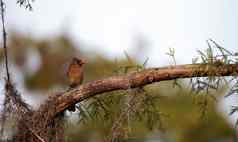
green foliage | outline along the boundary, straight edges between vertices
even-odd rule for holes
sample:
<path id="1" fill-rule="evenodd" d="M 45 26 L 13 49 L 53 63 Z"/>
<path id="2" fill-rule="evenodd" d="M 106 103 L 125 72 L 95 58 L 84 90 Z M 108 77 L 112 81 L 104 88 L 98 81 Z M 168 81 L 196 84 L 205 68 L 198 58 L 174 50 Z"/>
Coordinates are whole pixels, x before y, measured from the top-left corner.
<path id="1" fill-rule="evenodd" d="M 206 41 L 208 42 L 207 43 L 208 47 L 206 51 L 204 52 L 200 50 L 198 50 L 198 52 L 200 56 L 196 58 L 193 59 L 193 63 L 198 63 L 198 61 L 203 64 L 211 64 L 216 66 L 219 67 L 219 65 L 228 64 L 237 64 L 238 56 L 237 52 L 232 53 L 226 49 L 215 42 L 214 40 L 210 39 Z M 226 85 L 229 85 L 232 81 L 237 80 L 237 77 L 235 76 L 229 77 L 231 78 L 223 77 L 217 77 L 219 74 L 212 72 L 211 71 L 210 76 L 209 76 L 205 78 L 192 78 L 190 83 L 192 84 L 192 89 L 197 91 L 196 92 L 198 93 L 205 90 L 207 94 L 209 94 L 209 90 L 217 90 L 222 84 L 223 86 L 225 82 Z M 237 81 L 234 83 L 232 83 L 233 85 L 229 92 L 227 96 L 229 96 L 233 94 L 237 94 Z"/>
<path id="2" fill-rule="evenodd" d="M 128 110 L 126 106 L 128 99 L 128 95 L 133 97 L 132 91 L 119 91 L 103 94 L 95 98 L 90 99 L 82 105 L 88 106 L 87 109 L 90 117 L 84 116 L 79 114 L 79 117 L 83 123 L 79 123 L 78 128 L 78 134 L 84 134 L 84 131 L 88 131 L 87 135 L 83 135 L 86 142 L 87 140 L 86 136 L 89 138 L 93 136 L 88 133 L 92 132 L 98 135 L 102 140 L 115 133 L 118 134 L 119 141 L 129 141 L 135 139 L 143 140 L 146 141 L 146 135 L 161 135 L 165 137 L 161 140 L 173 139 L 172 141 L 184 142 L 191 141 L 204 141 L 204 142 L 221 138 L 231 138 L 234 134 L 232 130 L 221 116 L 216 112 L 216 103 L 212 98 L 207 98 L 207 109 L 206 114 L 201 120 L 201 109 L 199 104 L 203 103 L 205 94 L 198 96 L 194 99 L 194 95 L 190 94 L 189 90 L 173 89 L 170 88 L 172 82 L 165 82 L 161 84 L 150 85 L 144 88 L 143 91 L 133 90 L 137 92 L 134 104 L 131 104 L 131 109 Z M 68 136 L 72 138 L 75 136 L 69 126 Z M 125 119 L 121 120 L 118 118 L 126 111 L 128 115 L 124 115 Z M 112 129 L 115 123 L 117 123 L 117 129 Z M 173 132 L 176 137 L 172 137 Z M 76 137 L 74 141 L 79 141 Z M 216 94 L 220 92 L 213 92 Z"/>
<path id="3" fill-rule="evenodd" d="M 208 77 L 203 77 L 191 78 L 190 81 L 192 91 L 196 94 L 198 94 L 202 92 L 205 92 L 206 96 L 203 97 L 203 101 L 199 103 L 201 110 L 202 114 L 205 114 L 207 110 L 207 98 L 210 97 L 216 100 L 216 96 L 210 94 L 211 91 L 218 91 L 218 89 L 225 85 L 230 85 L 233 80 L 237 80 L 237 77 L 235 76 L 229 78 L 225 77 L 216 77 L 220 74 L 216 72 L 210 72 Z M 207 40 L 207 42 L 208 48 L 204 51 L 198 50 L 199 56 L 199 57 L 193 59 L 193 64 L 198 63 L 198 62 L 202 64 L 209 64 L 214 65 L 218 67 L 221 65 L 228 64 L 236 64 L 237 62 L 238 57 L 236 52 L 234 53 L 231 52 L 227 50 L 223 47 L 218 44 L 214 41 L 214 40 L 211 39 Z M 234 85 L 230 90 L 230 91 L 227 96 L 231 95 L 232 94 L 236 94 L 237 92 L 236 85 L 237 87 L 237 82 L 232 84 L 234 84 Z M 234 113 L 234 108 L 232 111 L 231 115 L 232 114 Z"/>
<path id="4" fill-rule="evenodd" d="M 201 62 L 200 63 L 214 64 L 216 65 L 223 64 L 227 64 L 236 63 L 237 57 L 238 57 L 236 52 L 234 53 L 231 52 L 226 49 L 218 44 L 214 41 L 212 39 L 208 39 L 207 42 L 208 47 L 205 52 L 198 50 L 198 52 L 200 56 L 196 58 L 193 59 L 193 63 L 198 63 L 196 62 L 200 59 Z"/>
<path id="5" fill-rule="evenodd" d="M 175 53 L 175 49 L 173 48 L 169 48 L 169 52 L 165 53 L 172 58 L 174 65 L 176 65 Z"/>

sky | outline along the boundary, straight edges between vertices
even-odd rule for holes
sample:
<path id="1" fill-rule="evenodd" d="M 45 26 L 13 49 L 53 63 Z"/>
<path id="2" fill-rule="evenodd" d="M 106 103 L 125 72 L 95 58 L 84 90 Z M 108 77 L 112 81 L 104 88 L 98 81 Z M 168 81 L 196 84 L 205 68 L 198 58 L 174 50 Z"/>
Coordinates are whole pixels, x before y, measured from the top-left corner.
<path id="1" fill-rule="evenodd" d="M 67 0 L 36 0 L 33 4 L 33 11 L 27 11 L 22 7 L 16 6 L 16 0 L 11 0 L 7 2 L 7 9 L 6 18 L 8 30 L 13 30 L 28 34 L 36 38 L 49 38 L 61 33 L 68 34 L 76 44 L 85 43 L 89 45 L 85 50 L 92 51 L 102 54 L 112 59 L 123 57 L 125 51 L 142 61 L 149 57 L 149 66 L 155 66 L 168 65 L 171 60 L 165 53 L 171 48 L 175 48 L 175 56 L 178 64 L 191 63 L 191 59 L 196 55 L 199 48 L 201 50 L 207 48 L 206 40 L 210 38 L 214 40 L 228 50 L 237 51 L 238 43 L 237 37 L 238 37 L 238 0 L 99 0 L 75 0 L 71 1 Z M 136 39 L 145 39 L 146 49 L 134 52 L 134 48 L 137 44 Z"/>
<path id="2" fill-rule="evenodd" d="M 214 39 L 217 42 L 228 49 L 235 50 L 238 44 L 238 13 L 237 8 L 238 4 L 237 0 L 147 0 L 76 0 L 72 1 L 62 0 L 60 2 L 56 0 L 34 0 L 32 13 L 15 5 L 15 0 L 11 0 L 7 5 L 9 7 L 7 13 L 8 29 L 20 31 L 38 38 L 45 38 L 52 37 L 60 33 L 65 33 L 72 37 L 76 44 L 84 43 L 91 45 L 84 50 L 93 50 L 97 48 L 97 52 L 105 55 L 110 58 L 124 57 L 123 51 L 125 51 L 134 56 L 133 52 L 138 36 L 146 40 L 146 52 L 136 52 L 142 55 L 139 60 L 144 60 L 149 56 L 151 66 L 168 64 L 169 58 L 165 53 L 168 51 L 168 48 L 174 48 L 176 57 L 178 63 L 191 63 L 191 58 L 195 56 L 198 49 L 205 49 L 207 46 L 205 41 L 210 38 Z"/>

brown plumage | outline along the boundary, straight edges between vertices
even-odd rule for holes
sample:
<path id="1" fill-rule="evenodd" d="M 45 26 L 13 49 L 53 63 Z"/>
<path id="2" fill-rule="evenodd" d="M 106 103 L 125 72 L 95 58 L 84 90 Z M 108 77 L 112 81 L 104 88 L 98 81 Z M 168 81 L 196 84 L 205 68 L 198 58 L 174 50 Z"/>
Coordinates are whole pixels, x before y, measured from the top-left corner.
<path id="1" fill-rule="evenodd" d="M 84 67 L 85 62 L 82 60 L 75 57 L 74 57 L 71 62 L 68 68 L 67 74 L 69 81 L 69 85 L 71 89 L 76 87 L 80 85 L 83 81 Z M 75 111 L 75 105 L 68 107 L 68 110 L 73 111 Z"/>
<path id="2" fill-rule="evenodd" d="M 75 57 L 74 57 L 71 62 L 68 68 L 67 74 L 69 81 L 71 89 L 72 88 L 74 88 L 81 84 L 83 80 L 84 66 L 85 62 L 82 60 Z"/>

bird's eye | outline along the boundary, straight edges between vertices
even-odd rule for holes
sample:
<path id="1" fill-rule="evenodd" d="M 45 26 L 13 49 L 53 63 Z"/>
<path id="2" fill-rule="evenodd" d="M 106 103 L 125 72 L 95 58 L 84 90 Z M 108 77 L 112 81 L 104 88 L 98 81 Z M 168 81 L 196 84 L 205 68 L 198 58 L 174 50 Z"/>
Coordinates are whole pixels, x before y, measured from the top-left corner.
<path id="1" fill-rule="evenodd" d="M 78 60 L 77 62 L 80 66 L 82 63 L 82 62 Z"/>

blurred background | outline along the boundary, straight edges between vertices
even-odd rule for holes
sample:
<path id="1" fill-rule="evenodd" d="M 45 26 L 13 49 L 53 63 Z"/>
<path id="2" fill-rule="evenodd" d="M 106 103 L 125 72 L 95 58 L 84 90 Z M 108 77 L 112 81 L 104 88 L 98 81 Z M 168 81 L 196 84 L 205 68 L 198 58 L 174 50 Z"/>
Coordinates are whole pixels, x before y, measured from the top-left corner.
<path id="1" fill-rule="evenodd" d="M 189 64 L 197 54 L 197 49 L 202 50 L 207 48 L 206 40 L 211 38 L 230 51 L 237 51 L 238 41 L 238 13 L 237 9 L 238 1 L 234 0 L 196 0 L 191 1 L 187 0 L 139 0 L 78 0 L 72 1 L 60 0 L 35 0 L 32 4 L 34 10 L 30 11 L 17 5 L 15 0 L 6 1 L 6 23 L 8 34 L 8 42 L 11 74 L 16 86 L 23 95 L 24 99 L 36 109 L 48 95 L 68 89 L 68 82 L 66 76 L 67 66 L 73 57 L 79 57 L 87 60 L 84 82 L 119 74 L 123 74 L 135 69 L 125 70 L 128 66 L 142 65 L 147 60 L 146 67 L 157 67 L 174 64 L 173 60 L 166 54 L 170 48 L 175 49 L 176 64 Z M 237 114 L 229 116 L 231 106 L 237 104 L 238 96 L 232 96 L 225 98 L 229 86 L 223 86 L 217 91 L 211 92 L 216 99 L 203 94 L 194 95 L 184 80 L 179 80 L 181 85 L 173 87 L 173 81 L 153 84 L 145 87 L 145 92 L 154 100 L 147 105 L 140 105 L 141 109 L 148 107 L 139 114 L 133 114 L 133 120 L 129 120 L 123 123 L 121 138 L 126 141 L 170 142 L 174 141 L 183 142 L 195 141 L 200 142 L 229 142 L 234 140 L 236 118 Z M 126 102 L 125 95 L 128 91 L 109 92 L 107 96 L 98 97 L 105 105 L 106 110 L 95 106 L 84 113 L 67 113 L 66 139 L 70 142 L 77 141 L 102 141 L 103 138 L 111 133 L 111 128 L 117 117 L 123 109 L 121 102 Z M 4 72 L 3 64 L 1 70 L 1 90 L 3 90 Z M 90 100 L 83 105 L 95 104 L 96 101 Z M 204 108 L 204 97 L 207 103 Z M 2 53 L 0 58 L 3 62 Z"/>

